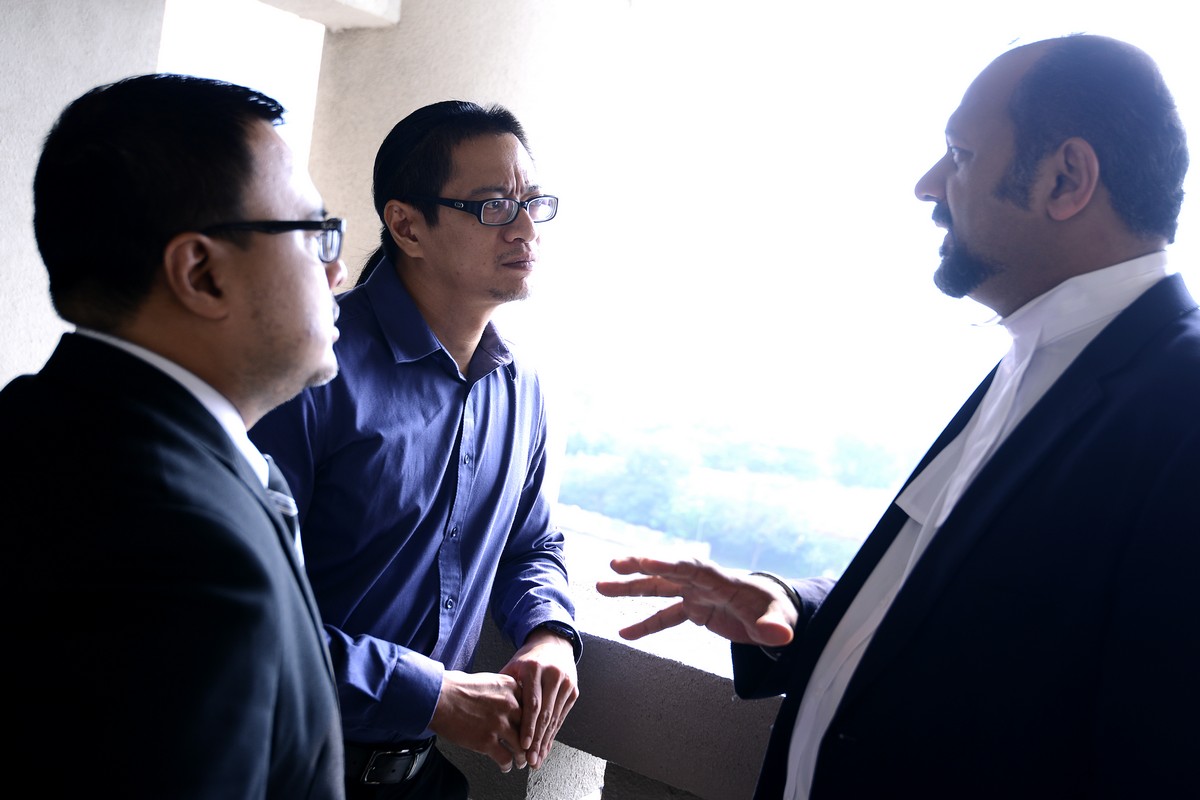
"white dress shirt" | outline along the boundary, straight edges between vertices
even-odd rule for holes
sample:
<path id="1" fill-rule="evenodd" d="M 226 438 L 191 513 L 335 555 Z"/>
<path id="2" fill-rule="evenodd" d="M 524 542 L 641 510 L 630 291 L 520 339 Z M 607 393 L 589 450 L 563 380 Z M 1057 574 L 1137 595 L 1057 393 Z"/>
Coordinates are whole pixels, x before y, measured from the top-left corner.
<path id="1" fill-rule="evenodd" d="M 912 569 L 978 471 L 1020 421 L 1098 333 L 1141 294 L 1167 275 L 1166 253 L 1158 252 L 1073 278 L 1033 300 L 1000 321 L 1012 338 L 1012 346 L 998 365 L 995 378 L 967 426 L 902 492 L 895 502 L 910 517 L 846 611 L 824 649 L 805 690 L 791 738 L 785 799 L 808 800 L 820 744 L 851 678 L 874 633 Z"/>

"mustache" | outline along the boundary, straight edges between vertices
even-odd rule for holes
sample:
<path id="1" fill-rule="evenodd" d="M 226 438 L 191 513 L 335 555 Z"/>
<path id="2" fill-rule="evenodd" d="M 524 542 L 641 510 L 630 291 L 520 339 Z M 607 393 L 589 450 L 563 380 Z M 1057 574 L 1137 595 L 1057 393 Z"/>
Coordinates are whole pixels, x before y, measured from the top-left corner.
<path id="1" fill-rule="evenodd" d="M 943 225 L 949 229 L 953 224 L 951 215 L 948 206 L 945 202 L 937 202 L 932 213 L 932 218 L 934 222 Z"/>
<path id="2" fill-rule="evenodd" d="M 523 246 L 502 255 L 499 260 L 500 264 L 516 261 L 536 261 L 536 256 L 531 247 Z"/>

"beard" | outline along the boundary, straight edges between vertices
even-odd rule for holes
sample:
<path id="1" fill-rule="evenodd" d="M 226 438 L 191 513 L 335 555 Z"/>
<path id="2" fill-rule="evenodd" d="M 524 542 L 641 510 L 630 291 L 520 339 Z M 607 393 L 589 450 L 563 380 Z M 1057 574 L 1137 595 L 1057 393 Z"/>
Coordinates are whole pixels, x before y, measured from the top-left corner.
<path id="1" fill-rule="evenodd" d="M 507 303 L 526 300 L 530 297 L 531 291 L 527 285 L 522 283 L 520 287 L 507 289 L 499 288 L 492 288 L 489 293 L 492 298 L 500 303 Z"/>
<path id="2" fill-rule="evenodd" d="M 942 260 L 934 275 L 934 283 L 940 291 L 953 298 L 961 298 L 968 295 L 980 286 L 985 280 L 1001 271 L 1001 267 L 994 262 L 990 261 L 975 253 L 965 244 L 954 238 L 952 220 L 948 207 L 943 203 L 938 202 L 934 209 L 933 216 L 934 221 L 945 225 L 949 234 L 939 250 Z"/>

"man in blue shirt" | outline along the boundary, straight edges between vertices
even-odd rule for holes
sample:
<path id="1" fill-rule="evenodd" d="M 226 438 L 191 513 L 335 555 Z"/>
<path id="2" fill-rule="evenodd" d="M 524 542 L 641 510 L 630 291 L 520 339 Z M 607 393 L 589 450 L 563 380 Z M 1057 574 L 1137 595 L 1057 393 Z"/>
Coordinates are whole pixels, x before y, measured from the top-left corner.
<path id="1" fill-rule="evenodd" d="M 431 746 L 437 736 L 490 757 L 504 770 L 540 765 L 578 695 L 576 665 L 581 650 L 563 557 L 563 536 L 550 522 L 550 503 L 543 490 L 547 468 L 545 407 L 537 376 L 514 358 L 489 319 L 500 304 L 525 298 L 538 255 L 538 224 L 554 218 L 558 198 L 540 192 L 523 128 L 507 109 L 448 100 L 418 109 L 395 126 L 376 155 L 373 199 L 383 225 L 379 250 L 370 258 L 355 289 L 340 296 L 339 377 L 272 411 L 250 434 L 279 463 L 298 501 L 307 568 L 321 609 L 337 674 L 347 749 L 347 790 L 349 798 L 467 798 L 467 780 Z M 499 674 L 469 672 L 488 606 L 501 629 L 519 649 Z"/>

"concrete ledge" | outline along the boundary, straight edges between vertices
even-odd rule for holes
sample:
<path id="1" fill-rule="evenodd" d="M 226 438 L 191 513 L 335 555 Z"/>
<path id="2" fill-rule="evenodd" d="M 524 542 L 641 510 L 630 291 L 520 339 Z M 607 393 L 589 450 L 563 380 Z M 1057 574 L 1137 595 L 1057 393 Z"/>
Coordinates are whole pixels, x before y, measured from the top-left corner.
<path id="1" fill-rule="evenodd" d="M 605 774 L 605 781 L 603 787 L 603 800 L 700 800 L 696 796 L 683 790 L 674 788 L 624 769 L 614 764 L 609 764 Z"/>
<path id="2" fill-rule="evenodd" d="M 267 4 L 319 23 L 331 31 L 358 28 L 378 28 L 396 25 L 400 17 L 401 0 L 262 0 Z"/>
<path id="3" fill-rule="evenodd" d="M 625 642 L 584 633 L 584 654 L 579 666 L 580 698 L 561 731 L 551 756 L 541 770 L 502 775 L 487 758 L 479 770 L 471 766 L 473 753 L 446 753 L 467 770 L 479 797 L 572 800 L 593 797 L 590 780 L 581 784 L 577 776 L 596 769 L 572 758 L 576 750 L 619 768 L 608 772 L 617 784 L 628 785 L 632 780 L 627 773 L 643 777 L 642 786 L 659 785 L 662 793 L 639 794 L 643 797 L 695 797 L 704 800 L 741 800 L 752 795 L 780 698 L 748 702 L 735 697 L 731 679 L 632 647 Z M 513 653 L 492 623 L 485 625 L 475 668 L 482 671 L 497 671 Z M 558 785 L 555 775 L 560 775 L 567 781 Z M 607 786 L 602 797 L 609 798 Z"/>
<path id="4" fill-rule="evenodd" d="M 507 774 L 501 773 L 495 763 L 485 756 L 445 742 L 439 742 L 438 747 L 466 776 L 471 787 L 471 800 L 600 800 L 604 788 L 606 764 L 603 760 L 556 741 L 549 757 L 538 770 L 514 770 Z"/>

